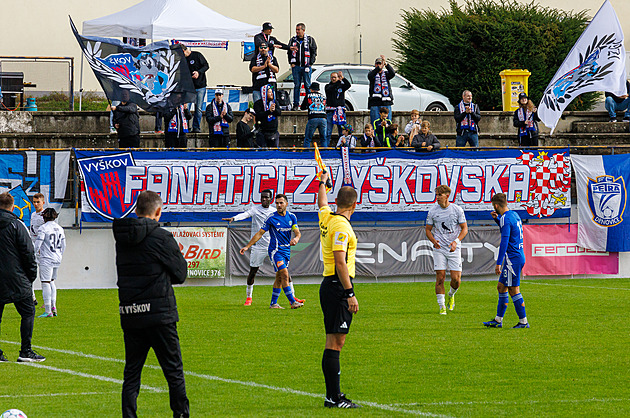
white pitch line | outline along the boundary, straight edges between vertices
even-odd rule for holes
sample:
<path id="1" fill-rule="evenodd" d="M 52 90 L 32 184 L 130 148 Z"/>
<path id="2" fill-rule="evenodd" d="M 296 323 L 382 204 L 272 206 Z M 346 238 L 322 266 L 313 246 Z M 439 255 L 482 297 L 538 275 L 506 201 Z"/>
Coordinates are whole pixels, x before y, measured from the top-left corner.
<path id="1" fill-rule="evenodd" d="M 612 398 L 589 398 L 591 399 L 561 400 L 547 400 L 543 401 L 537 400 L 521 401 L 479 401 L 457 402 L 451 402 L 447 401 L 430 403 L 403 403 L 389 404 L 393 406 L 402 406 L 406 407 L 415 406 L 446 406 L 469 405 L 512 405 L 535 404 L 562 403 L 588 403 L 597 402 L 601 403 L 618 402 L 628 402 L 630 399 Z"/>
<path id="2" fill-rule="evenodd" d="M 598 289 L 609 290 L 619 290 L 630 291 L 630 288 L 615 288 L 607 287 L 591 286 L 571 285 L 569 284 L 543 283 L 532 281 L 527 281 L 527 284 L 543 285 L 550 286 L 559 286 L 566 287 L 585 288 Z"/>
<path id="3" fill-rule="evenodd" d="M 68 393 L 56 393 L 34 394 L 26 394 L 0 395 L 0 398 L 19 398 L 42 397 L 51 397 L 74 396 L 84 396 L 101 395 L 120 394 L 120 391 L 113 391 L 109 392 L 90 392 Z"/>
<path id="4" fill-rule="evenodd" d="M 290 388 L 273 386 L 254 382 L 223 378 L 217 376 L 202 374 L 184 370 L 185 375 L 210 380 L 259 388 L 288 393 L 322 399 L 324 395 L 297 390 Z M 357 403 L 383 410 L 421 416 L 433 417 L 450 418 L 446 415 L 406 409 L 390 405 L 381 404 L 373 402 L 356 400 Z M 124 360 L 88 354 L 81 352 L 33 345 L 33 347 L 42 350 L 56 352 L 105 361 L 120 363 L 124 363 Z M 143 367 L 157 370 L 161 370 L 160 366 L 150 365 L 146 365 Z M 4 340 L 0 340 L 0 342 L 5 343 L 19 345 L 20 343 Z"/>
<path id="5" fill-rule="evenodd" d="M 33 367 L 45 369 L 53 371 L 65 373 L 76 376 L 90 378 L 98 380 L 107 382 L 116 383 L 122 385 L 123 381 L 119 379 L 116 379 L 104 376 L 89 374 L 68 369 L 63 369 L 44 365 L 40 363 L 19 363 L 21 364 Z M 141 388 L 154 392 L 159 393 L 167 392 L 167 390 L 159 388 L 146 385 L 141 385 Z"/>

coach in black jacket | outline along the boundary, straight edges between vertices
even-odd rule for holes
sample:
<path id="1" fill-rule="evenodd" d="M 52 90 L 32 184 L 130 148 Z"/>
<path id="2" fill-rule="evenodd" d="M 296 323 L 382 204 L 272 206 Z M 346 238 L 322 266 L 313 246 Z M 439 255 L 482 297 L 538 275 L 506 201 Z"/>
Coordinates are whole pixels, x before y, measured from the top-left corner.
<path id="1" fill-rule="evenodd" d="M 124 337 L 126 359 L 122 392 L 122 417 L 136 417 L 137 399 L 140 388 L 141 372 L 149 350 L 153 348 L 169 385 L 170 405 L 174 417 L 189 417 L 189 403 L 186 393 L 183 366 L 176 324 L 179 319 L 172 283 L 179 284 L 185 281 L 187 274 L 187 264 L 172 234 L 159 227 L 158 221 L 161 215 L 162 201 L 157 193 L 150 191 L 142 191 L 137 198 L 136 211 L 138 218 L 124 218 L 114 220 L 113 229 L 116 246 L 116 260 L 119 294 L 119 309 Z"/>
<path id="2" fill-rule="evenodd" d="M 14 205 L 14 197 L 6 192 L 0 194 L 0 253 L 0 322 L 5 304 L 13 303 L 21 318 L 20 332 L 21 336 L 21 348 L 18 361 L 23 362 L 34 362 L 45 361 L 44 357 L 33 352 L 31 348 L 31 342 L 33 330 L 35 311 L 32 294 L 32 284 L 35 280 L 37 275 L 37 264 L 35 258 L 33 245 L 27 228 L 12 212 Z M 0 362 L 8 361 L 0 349 Z"/>

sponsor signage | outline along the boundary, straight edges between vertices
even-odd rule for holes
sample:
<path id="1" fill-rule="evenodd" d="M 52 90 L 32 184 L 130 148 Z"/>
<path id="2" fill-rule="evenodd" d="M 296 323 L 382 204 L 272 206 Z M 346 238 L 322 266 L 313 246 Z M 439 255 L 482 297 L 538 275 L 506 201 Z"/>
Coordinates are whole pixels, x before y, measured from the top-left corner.
<path id="1" fill-rule="evenodd" d="M 227 229 L 223 227 L 178 227 L 176 228 L 165 228 L 174 235 L 173 236 L 178 243 L 181 252 L 187 262 L 189 279 L 225 279 L 226 268 Z"/>

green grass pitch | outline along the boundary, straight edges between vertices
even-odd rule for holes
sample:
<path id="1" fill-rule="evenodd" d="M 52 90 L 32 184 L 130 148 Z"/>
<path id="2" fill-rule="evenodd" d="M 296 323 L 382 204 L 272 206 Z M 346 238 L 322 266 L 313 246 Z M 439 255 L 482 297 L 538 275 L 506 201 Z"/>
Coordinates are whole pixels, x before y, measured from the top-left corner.
<path id="1" fill-rule="evenodd" d="M 480 322 L 494 318 L 497 300 L 496 282 L 463 282 L 454 311 L 439 316 L 432 283 L 356 284 L 360 309 L 341 355 L 342 391 L 365 407 L 354 411 L 330 411 L 323 407 L 324 384 L 321 369 L 324 335 L 317 285 L 296 285 L 298 297 L 306 298 L 306 306 L 298 310 L 269 310 L 270 286 L 255 286 L 253 306 L 243 307 L 245 287 L 181 287 L 176 289 L 180 315 L 179 330 L 192 416 L 358 416 L 407 415 L 465 417 L 516 416 L 521 417 L 630 416 L 630 334 L 628 330 L 630 279 L 579 279 L 569 280 L 524 281 L 521 285 L 531 329 L 512 330 L 518 319 L 510 302 L 503 329 L 485 329 Z M 5 306 L 0 346 L 12 362 L 0 364 L 0 412 L 13 407 L 25 411 L 29 417 L 120 417 L 120 394 L 124 355 L 115 290 L 59 290 L 57 318 L 36 318 L 33 342 L 35 350 L 48 358 L 37 366 L 15 363 L 19 349 L 19 317 L 12 305 Z M 169 417 L 167 386 L 152 352 L 143 373 L 138 415 L 146 417 Z M 280 303 L 288 308 L 285 296 L 281 296 Z"/>

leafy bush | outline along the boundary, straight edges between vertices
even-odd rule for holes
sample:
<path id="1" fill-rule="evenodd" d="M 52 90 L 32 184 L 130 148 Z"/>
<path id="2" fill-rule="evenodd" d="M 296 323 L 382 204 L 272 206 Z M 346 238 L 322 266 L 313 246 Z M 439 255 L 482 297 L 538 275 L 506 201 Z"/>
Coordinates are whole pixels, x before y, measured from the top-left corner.
<path id="1" fill-rule="evenodd" d="M 403 12 L 394 41 L 394 49 L 402 57 L 396 61 L 399 72 L 418 86 L 444 93 L 454 105 L 461 100 L 461 92 L 466 89 L 473 91 L 473 100 L 485 110 L 501 110 L 501 85 L 499 72 L 505 69 L 528 69 L 532 74 L 529 79 L 528 93 L 534 102 L 539 102 L 546 87 L 587 25 L 586 12 L 573 13 L 541 6 L 534 3 L 522 4 L 509 0 L 502 1 L 490 0 L 465 1 L 464 7 L 460 7 L 455 0 L 450 0 L 450 9 L 439 12 L 413 9 Z M 566 110 L 590 110 L 598 100 L 600 93 L 595 92 L 582 95 L 575 99 Z"/>

